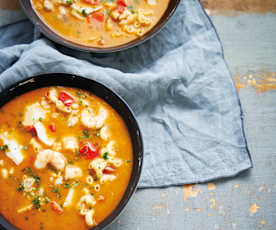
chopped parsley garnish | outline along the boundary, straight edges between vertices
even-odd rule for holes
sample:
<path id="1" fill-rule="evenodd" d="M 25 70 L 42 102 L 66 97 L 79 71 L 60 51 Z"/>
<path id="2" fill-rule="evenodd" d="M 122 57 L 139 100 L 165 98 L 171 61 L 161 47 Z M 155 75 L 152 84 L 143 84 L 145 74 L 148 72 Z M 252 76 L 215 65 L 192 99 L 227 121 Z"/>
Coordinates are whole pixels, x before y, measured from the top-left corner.
<path id="1" fill-rule="evenodd" d="M 72 5 L 74 3 L 70 0 L 66 0 L 66 4 L 68 5 Z"/>
<path id="2" fill-rule="evenodd" d="M 130 160 L 126 160 L 126 163 L 130 163 Z"/>
<path id="3" fill-rule="evenodd" d="M 39 197 L 36 197 L 32 202 L 32 203 L 34 206 L 34 208 L 39 209 L 40 209 L 41 205 L 40 206 L 40 201 Z"/>
<path id="4" fill-rule="evenodd" d="M 82 15 L 85 17 L 89 16 L 88 15 L 85 9 L 82 10 Z"/>
<path id="5" fill-rule="evenodd" d="M 35 181 L 38 183 L 40 182 L 40 177 L 36 176 L 34 176 Z"/>
<path id="6" fill-rule="evenodd" d="M 136 12 L 134 7 L 133 6 L 129 6 L 126 8 L 130 10 L 132 14 L 135 14 Z"/>
<path id="7" fill-rule="evenodd" d="M 29 219 L 28 216 L 25 216 L 25 220 L 28 220 Z"/>
<path id="8" fill-rule="evenodd" d="M 88 130 L 89 129 L 84 129 L 82 133 L 83 133 L 84 137 L 83 135 L 84 138 L 89 138 L 90 136 Z"/>
<path id="9" fill-rule="evenodd" d="M 2 146 L 0 146 L 0 151 L 1 151 L 5 152 L 8 148 L 8 145 L 6 144 Z"/>
<path id="10" fill-rule="evenodd" d="M 40 116 L 39 121 L 42 122 L 43 118 L 41 117 Z"/>
<path id="11" fill-rule="evenodd" d="M 106 160 L 108 160 L 108 152 L 106 152 L 103 154 L 103 158 Z"/>
<path id="12" fill-rule="evenodd" d="M 59 198 L 61 198 L 62 197 L 59 191 L 57 190 L 59 189 L 54 188 L 53 187 L 52 192 L 56 193 L 56 197 Z"/>
<path id="13" fill-rule="evenodd" d="M 23 148 L 26 152 L 28 150 L 28 146 L 24 146 Z"/>
<path id="14" fill-rule="evenodd" d="M 85 94 L 83 92 L 79 91 L 76 92 L 77 97 L 82 98 L 86 98 Z"/>
<path id="15" fill-rule="evenodd" d="M 18 114 L 19 117 L 22 117 L 23 115 L 20 111 Z"/>
<path id="16" fill-rule="evenodd" d="M 39 186 L 40 181 L 40 177 L 36 174 L 33 172 L 31 168 L 28 167 L 21 170 L 24 174 L 25 173 L 29 175 L 29 176 L 34 178 L 37 186 Z"/>
<path id="17" fill-rule="evenodd" d="M 19 183 L 19 186 L 17 187 L 17 191 L 20 192 L 24 190 L 24 185 L 23 187 L 22 183 Z"/>
<path id="18" fill-rule="evenodd" d="M 71 185 L 69 183 L 65 183 L 64 186 L 66 188 L 71 188 Z"/>

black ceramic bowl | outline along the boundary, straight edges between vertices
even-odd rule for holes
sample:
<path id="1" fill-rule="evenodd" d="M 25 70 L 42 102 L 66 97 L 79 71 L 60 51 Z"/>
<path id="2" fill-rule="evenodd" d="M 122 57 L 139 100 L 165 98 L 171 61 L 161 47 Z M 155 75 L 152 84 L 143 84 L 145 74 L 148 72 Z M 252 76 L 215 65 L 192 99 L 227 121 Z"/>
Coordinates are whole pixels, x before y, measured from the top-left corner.
<path id="1" fill-rule="evenodd" d="M 50 39 L 55 42 L 73 49 L 90 52 L 99 53 L 109 53 L 124 50 L 135 46 L 140 44 L 149 39 L 159 32 L 163 26 L 164 26 L 175 11 L 180 1 L 181 0 L 170 0 L 168 7 L 163 15 L 157 24 L 149 31 L 142 36 L 136 39 L 124 44 L 118 46 L 103 48 L 88 46 L 79 44 L 66 39 L 65 37 L 61 36 L 55 32 L 45 23 L 43 21 L 37 14 L 32 6 L 31 0 L 20 0 L 21 5 L 26 14 L 33 23 L 34 25 L 38 27 L 41 32 Z"/>
<path id="2" fill-rule="evenodd" d="M 102 229 L 110 224 L 121 212 L 126 205 L 136 189 L 140 177 L 143 160 L 143 143 L 141 133 L 137 122 L 132 111 L 123 99 L 115 93 L 105 86 L 95 81 L 82 77 L 74 75 L 61 73 L 56 73 L 52 74 L 47 74 L 35 76 L 15 84 L 0 94 L 0 108 L 2 106 L 14 98 L 29 91 L 39 88 L 49 86 L 68 86 L 86 90 L 101 98 L 114 108 L 124 121 L 128 129 L 131 139 L 133 150 L 133 167 L 129 183 L 123 196 L 119 203 L 109 216 L 108 216 L 97 226 L 91 229 L 96 230 Z M 17 229 L 0 215 L 0 229 L 15 230 Z"/>

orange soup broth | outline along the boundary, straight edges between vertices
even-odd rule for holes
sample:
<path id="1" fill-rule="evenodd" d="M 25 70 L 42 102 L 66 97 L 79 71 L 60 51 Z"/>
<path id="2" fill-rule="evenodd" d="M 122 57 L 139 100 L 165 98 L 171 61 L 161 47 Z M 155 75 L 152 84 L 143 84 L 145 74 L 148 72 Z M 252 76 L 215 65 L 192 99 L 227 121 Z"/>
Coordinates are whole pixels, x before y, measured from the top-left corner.
<path id="1" fill-rule="evenodd" d="M 84 195 L 83 188 L 88 188 L 94 195 L 97 202 L 94 207 L 95 213 L 95 219 L 98 224 L 111 213 L 120 201 L 128 184 L 132 168 L 132 149 L 130 137 L 127 129 L 121 117 L 115 111 L 112 107 L 99 98 L 84 91 L 87 100 L 91 100 L 91 107 L 96 108 L 101 105 L 108 110 L 109 115 L 105 123 L 110 127 L 112 140 L 116 141 L 116 156 L 122 160 L 122 165 L 116 169 L 116 174 L 117 178 L 113 181 L 100 185 L 100 191 L 96 192 L 92 185 L 86 184 L 86 178 L 89 174 L 88 165 L 90 160 L 86 160 L 75 153 L 63 150 L 59 151 L 70 161 L 75 165 L 80 167 L 83 172 L 83 176 L 78 180 L 78 184 L 74 187 L 75 193 L 72 206 L 64 208 L 63 214 L 59 215 L 51 209 L 49 204 L 44 205 L 38 210 L 34 208 L 32 210 L 21 213 L 17 213 L 18 209 L 30 204 L 32 200 L 28 199 L 21 194 L 23 193 L 17 191 L 18 185 L 18 181 L 22 181 L 23 174 L 22 169 L 30 167 L 34 173 L 40 177 L 40 185 L 50 199 L 55 201 L 59 204 L 63 204 L 69 189 L 64 187 L 64 183 L 58 186 L 54 186 L 50 179 L 54 169 L 48 168 L 38 170 L 34 166 L 34 161 L 37 153 L 32 148 L 29 144 L 32 135 L 24 130 L 20 122 L 22 121 L 25 107 L 40 100 L 50 88 L 40 88 L 24 94 L 12 100 L 1 108 L 0 117 L 0 133 L 7 131 L 23 146 L 27 146 L 22 151 L 25 157 L 22 163 L 18 166 L 2 152 L 0 152 L 0 160 L 4 160 L 4 165 L 0 166 L 0 170 L 3 168 L 7 169 L 14 168 L 14 173 L 10 175 L 7 179 L 3 179 L 0 174 L 0 213 L 11 223 L 22 230 L 37 229 L 51 230 L 56 229 L 62 230 L 63 229 L 80 230 L 89 228 L 85 223 L 83 216 L 79 215 L 77 207 L 76 207 L 80 197 Z M 56 127 L 56 132 L 52 132 L 47 129 L 47 134 L 59 141 L 61 137 L 69 135 L 80 137 L 82 139 L 84 127 L 79 123 L 73 127 L 68 127 L 66 121 L 66 116 L 61 113 L 56 119 L 48 115 L 42 122 L 47 128 L 50 124 L 54 123 Z M 106 143 L 96 135 L 92 134 L 89 140 L 100 149 Z M 59 87 L 58 90 L 65 90 L 75 96 L 78 89 L 70 88 L 63 88 Z M 51 113 L 57 112 L 55 107 L 51 104 Z M 103 201 L 98 201 L 101 196 L 105 197 Z M 58 194 L 53 192 L 53 188 L 58 190 Z M 71 184 L 72 180 L 67 182 Z M 0 138 L 0 146 L 2 144 Z"/>

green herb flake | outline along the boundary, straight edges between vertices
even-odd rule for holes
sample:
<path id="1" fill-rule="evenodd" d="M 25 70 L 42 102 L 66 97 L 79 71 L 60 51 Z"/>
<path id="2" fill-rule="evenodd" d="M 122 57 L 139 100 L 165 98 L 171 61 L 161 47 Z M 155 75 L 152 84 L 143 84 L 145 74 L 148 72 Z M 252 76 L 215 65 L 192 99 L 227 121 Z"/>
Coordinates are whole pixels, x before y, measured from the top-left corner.
<path id="1" fill-rule="evenodd" d="M 22 117 L 23 115 L 20 111 L 18 114 L 19 117 Z"/>
<path id="2" fill-rule="evenodd" d="M 89 16 L 88 15 L 85 9 L 82 10 L 82 15 L 85 17 Z"/>
<path id="3" fill-rule="evenodd" d="M 82 132 L 84 136 L 84 138 L 89 138 L 90 136 L 88 130 L 89 129 L 84 129 Z"/>
<path id="4" fill-rule="evenodd" d="M 33 204 L 35 209 L 40 209 L 41 205 L 40 206 L 40 201 L 39 197 L 37 197 L 32 201 L 32 205 Z"/>
<path id="5" fill-rule="evenodd" d="M 68 5 L 72 5 L 74 3 L 70 0 L 66 0 L 66 4 Z"/>
<path id="6" fill-rule="evenodd" d="M 8 150 L 8 145 L 6 144 L 2 146 L 0 146 L 0 151 L 6 152 L 4 151 Z"/>
<path id="7" fill-rule="evenodd" d="M 52 189 L 52 192 L 57 193 L 58 193 L 58 190 L 56 189 Z"/>
<path id="8" fill-rule="evenodd" d="M 25 216 L 25 220 L 29 220 L 29 217 L 27 216 Z"/>
<path id="9" fill-rule="evenodd" d="M 26 152 L 28 150 L 28 146 L 24 146 L 23 148 Z"/>
<path id="10" fill-rule="evenodd" d="M 24 190 L 24 185 L 23 187 L 22 183 L 19 183 L 19 186 L 17 187 L 17 191 L 20 192 Z"/>
<path id="11" fill-rule="evenodd" d="M 43 118 L 41 117 L 40 116 L 39 121 L 42 122 Z"/>
<path id="12" fill-rule="evenodd" d="M 130 160 L 126 160 L 126 163 L 130 163 Z"/>
<path id="13" fill-rule="evenodd" d="M 68 183 L 66 183 L 65 182 L 64 187 L 68 189 L 69 188 L 71 188 L 71 185 Z"/>
<path id="14" fill-rule="evenodd" d="M 36 176 L 34 176 L 35 181 L 38 183 L 40 182 L 40 177 Z"/>
<path id="15" fill-rule="evenodd" d="M 108 152 L 106 152 L 103 154 L 103 158 L 106 160 L 108 160 Z"/>

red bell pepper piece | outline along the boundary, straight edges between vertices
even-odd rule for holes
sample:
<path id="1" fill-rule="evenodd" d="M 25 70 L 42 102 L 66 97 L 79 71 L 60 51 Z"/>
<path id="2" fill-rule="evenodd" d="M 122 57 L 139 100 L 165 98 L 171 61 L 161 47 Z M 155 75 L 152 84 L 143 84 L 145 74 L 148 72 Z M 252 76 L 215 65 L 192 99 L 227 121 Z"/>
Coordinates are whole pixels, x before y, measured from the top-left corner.
<path id="1" fill-rule="evenodd" d="M 85 158 L 87 160 L 91 160 L 98 156 L 99 152 L 97 148 L 94 146 L 96 145 L 94 145 L 89 142 L 88 142 L 84 144 L 81 144 L 81 146 L 79 150 L 81 156 Z"/>
<path id="2" fill-rule="evenodd" d="M 93 24 L 93 19 L 95 19 L 99 22 L 104 22 L 105 18 L 105 14 L 102 12 L 95 12 L 93 13 L 89 15 L 88 15 L 87 19 L 88 23 Z"/>
<path id="3" fill-rule="evenodd" d="M 69 106 L 74 103 L 74 99 L 67 93 L 63 91 L 61 92 L 60 93 L 58 99 L 63 102 L 63 103 L 65 106 Z"/>
<path id="4" fill-rule="evenodd" d="M 31 126 L 27 126 L 25 127 L 25 131 L 26 131 L 34 135 L 38 134 L 37 133 L 35 128 L 34 125 L 29 125 Z"/>
<path id="5" fill-rule="evenodd" d="M 52 132 L 56 132 L 56 127 L 54 123 L 53 123 L 49 125 L 49 128 Z"/>
<path id="6" fill-rule="evenodd" d="M 115 169 L 110 166 L 107 167 L 103 170 L 103 174 L 110 174 L 114 173 Z"/>
<path id="7" fill-rule="evenodd" d="M 99 4 L 100 1 L 98 0 L 83 0 L 84 2 L 88 4 L 95 5 Z"/>
<path id="8" fill-rule="evenodd" d="M 125 0 L 118 0 L 117 3 L 117 4 L 122 6 L 127 7 L 127 4 Z"/>

